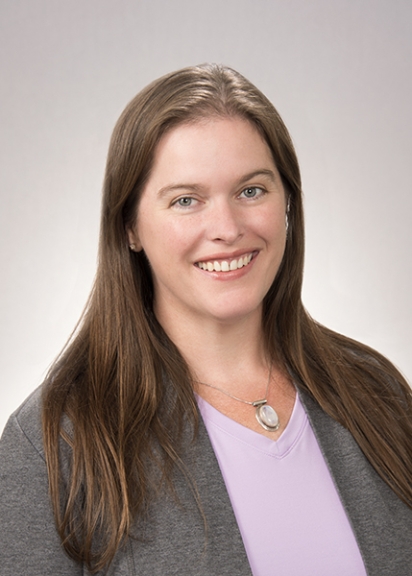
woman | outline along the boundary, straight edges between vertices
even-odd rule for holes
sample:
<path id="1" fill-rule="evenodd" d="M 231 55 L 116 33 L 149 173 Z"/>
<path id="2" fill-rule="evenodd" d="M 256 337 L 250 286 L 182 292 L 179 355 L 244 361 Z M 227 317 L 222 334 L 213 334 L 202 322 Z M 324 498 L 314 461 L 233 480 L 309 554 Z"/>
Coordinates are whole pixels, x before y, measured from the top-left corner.
<path id="1" fill-rule="evenodd" d="M 111 574 L 226 574 L 407 575 L 412 569 L 412 397 L 410 388 L 395 368 L 377 352 L 322 327 L 310 318 L 300 302 L 303 262 L 303 219 L 299 169 L 290 136 L 272 104 L 246 79 L 227 67 L 207 65 L 177 71 L 152 83 L 127 106 L 116 127 L 110 145 L 104 189 L 99 265 L 95 285 L 80 327 L 52 369 L 45 384 L 11 417 L 2 441 L 1 506 L 4 574 L 81 574 L 107 571 Z"/>

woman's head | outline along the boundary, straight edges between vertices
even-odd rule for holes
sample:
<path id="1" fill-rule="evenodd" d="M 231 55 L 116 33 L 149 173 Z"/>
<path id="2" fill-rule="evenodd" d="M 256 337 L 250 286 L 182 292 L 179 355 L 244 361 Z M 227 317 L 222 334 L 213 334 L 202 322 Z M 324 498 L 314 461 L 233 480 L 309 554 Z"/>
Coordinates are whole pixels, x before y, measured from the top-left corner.
<path id="1" fill-rule="evenodd" d="M 288 302 L 293 306 L 300 297 L 303 263 L 303 221 L 301 201 L 299 168 L 290 137 L 280 117 L 268 99 L 247 80 L 232 69 L 216 65 L 204 65 L 183 69 L 160 78 L 141 91 L 129 104 L 121 116 L 114 130 L 108 157 L 103 204 L 100 258 L 100 273 L 113 274 L 127 275 L 127 267 L 132 271 L 135 283 L 146 311 L 151 307 L 153 297 L 150 270 L 144 254 L 131 254 L 128 247 L 127 231 L 135 221 L 140 195 L 151 169 L 155 150 L 163 135 L 176 126 L 210 118 L 240 117 L 249 121 L 256 127 L 268 145 L 282 180 L 288 199 L 288 235 L 284 258 L 276 279 L 265 301 L 265 317 L 276 315 Z"/>

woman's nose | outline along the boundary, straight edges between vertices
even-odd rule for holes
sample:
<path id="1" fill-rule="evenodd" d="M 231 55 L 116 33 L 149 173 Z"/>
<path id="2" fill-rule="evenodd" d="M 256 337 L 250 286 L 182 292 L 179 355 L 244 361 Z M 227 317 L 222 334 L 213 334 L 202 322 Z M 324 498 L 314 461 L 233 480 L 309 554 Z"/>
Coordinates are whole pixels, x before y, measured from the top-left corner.
<path id="1" fill-rule="evenodd" d="M 243 236 L 244 226 L 239 209 L 228 201 L 217 202 L 210 211 L 208 217 L 208 233 L 209 239 L 217 242 L 221 242 L 229 244 L 233 244 L 238 239 Z"/>

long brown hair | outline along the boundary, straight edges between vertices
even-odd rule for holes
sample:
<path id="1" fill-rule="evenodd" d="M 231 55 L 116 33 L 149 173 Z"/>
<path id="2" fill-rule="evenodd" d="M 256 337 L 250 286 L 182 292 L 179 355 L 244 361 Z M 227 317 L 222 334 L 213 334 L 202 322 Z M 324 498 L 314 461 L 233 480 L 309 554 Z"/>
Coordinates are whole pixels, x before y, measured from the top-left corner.
<path id="1" fill-rule="evenodd" d="M 195 433 L 198 416 L 188 368 L 178 350 L 162 330 L 153 312 L 153 288 L 150 270 L 144 253 L 130 252 L 127 240 L 127 229 L 134 220 L 142 187 L 149 175 L 156 146 L 166 131 L 179 124 L 210 116 L 239 116 L 253 122 L 268 144 L 288 195 L 289 225 L 285 253 L 278 273 L 264 301 L 263 326 L 268 353 L 291 372 L 298 386 L 309 393 L 329 415 L 349 429 L 374 468 L 403 501 L 412 507 L 412 395 L 406 381 L 389 362 L 373 350 L 324 328 L 309 317 L 301 302 L 304 247 L 303 215 L 300 173 L 291 138 L 279 115 L 267 98 L 239 73 L 223 66 L 203 65 L 174 72 L 152 83 L 133 99 L 120 117 L 111 139 L 104 185 L 98 270 L 93 290 L 78 330 L 49 373 L 44 390 L 43 426 L 51 495 L 57 526 L 66 551 L 94 572 L 108 565 L 137 518 L 143 518 L 150 503 L 150 474 L 155 461 L 165 482 L 170 482 L 173 466 L 180 466 L 180 451 L 183 422 L 190 421 Z M 63 465 L 62 452 L 68 452 L 68 469 Z"/>

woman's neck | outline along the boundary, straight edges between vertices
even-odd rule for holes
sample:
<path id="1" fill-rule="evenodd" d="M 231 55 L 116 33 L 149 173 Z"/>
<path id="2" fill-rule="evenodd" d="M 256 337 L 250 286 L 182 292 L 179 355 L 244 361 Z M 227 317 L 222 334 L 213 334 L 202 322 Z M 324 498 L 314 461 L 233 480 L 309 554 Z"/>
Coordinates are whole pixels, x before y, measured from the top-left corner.
<path id="1" fill-rule="evenodd" d="M 169 337 L 176 345 L 187 362 L 195 380 L 223 385 L 231 387 L 233 383 L 256 381 L 256 376 L 265 378 L 268 373 L 268 362 L 266 358 L 260 312 L 231 322 L 220 322 L 213 319 L 183 316 L 179 316 L 177 312 L 158 318 Z"/>

